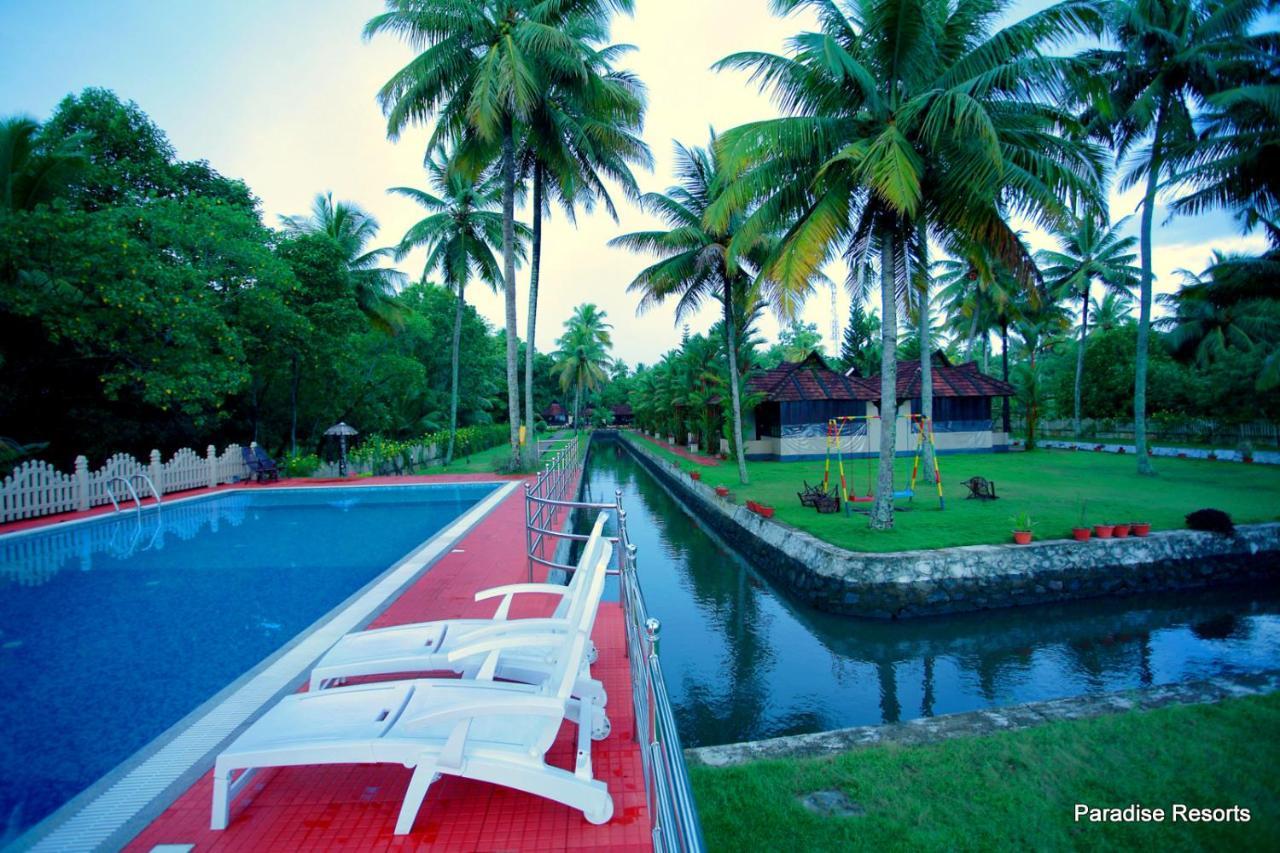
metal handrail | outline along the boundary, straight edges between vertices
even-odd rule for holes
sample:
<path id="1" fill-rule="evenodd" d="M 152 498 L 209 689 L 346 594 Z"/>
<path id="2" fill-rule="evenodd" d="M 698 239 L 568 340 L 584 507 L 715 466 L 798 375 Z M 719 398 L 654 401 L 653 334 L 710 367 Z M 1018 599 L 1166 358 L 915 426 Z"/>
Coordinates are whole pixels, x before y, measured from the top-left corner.
<path id="1" fill-rule="evenodd" d="M 159 506 L 161 502 L 161 496 L 155 484 L 149 476 L 140 472 L 131 475 L 131 479 L 138 478 L 147 484 L 154 498 L 156 506 Z"/>
<path id="2" fill-rule="evenodd" d="M 672 709 L 658 657 L 660 622 L 649 615 L 638 580 L 636 547 L 630 540 L 621 490 L 616 490 L 614 504 L 567 500 L 566 492 L 578 483 L 581 466 L 578 441 L 557 452 L 531 484 L 526 484 L 526 539 L 530 581 L 534 565 L 571 571 L 574 567 L 546 558 L 543 552 L 549 538 L 559 540 L 562 545 L 588 538 L 568 530 L 570 518 L 563 518 L 564 530 L 555 529 L 559 509 L 613 510 L 618 532 L 615 538 L 621 599 L 626 633 L 626 651 L 630 664 L 637 739 L 643 738 L 641 749 L 642 766 L 652 825 L 652 843 L 655 851 L 687 851 L 697 853 L 706 849 Z"/>
<path id="3" fill-rule="evenodd" d="M 107 495 L 113 505 L 115 512 L 121 512 L 120 507 L 118 502 L 111 487 L 118 481 L 123 482 L 134 500 L 138 510 L 141 511 L 141 501 L 130 480 L 122 476 L 117 475 L 108 480 L 104 487 Z"/>

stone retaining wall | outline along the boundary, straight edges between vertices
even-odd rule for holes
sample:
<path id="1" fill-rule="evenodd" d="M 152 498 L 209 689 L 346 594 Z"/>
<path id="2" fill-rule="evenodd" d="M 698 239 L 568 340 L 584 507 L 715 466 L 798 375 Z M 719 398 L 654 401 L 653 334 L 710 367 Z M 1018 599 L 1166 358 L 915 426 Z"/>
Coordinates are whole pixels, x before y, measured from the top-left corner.
<path id="1" fill-rule="evenodd" d="M 1037 702 L 1000 708 L 922 718 L 903 723 L 868 726 L 684 750 L 687 763 L 715 767 L 736 765 L 758 760 L 829 757 L 856 749 L 891 744 L 906 746 L 930 744 L 961 737 L 979 736 L 1023 729 L 1052 722 L 1085 719 L 1113 714 L 1181 705 L 1214 703 L 1225 699 L 1273 693 L 1280 688 L 1280 671 L 1272 670 L 1250 674 L 1227 674 L 1204 680 Z"/>
<path id="2" fill-rule="evenodd" d="M 1091 541 L 1053 540 L 1026 545 L 987 545 L 889 553 L 858 553 L 844 550 L 788 525 L 762 517 L 715 494 L 713 487 L 690 480 L 678 467 L 623 436 L 622 441 L 652 473 L 745 558 L 814 607 L 834 613 L 872 618 L 893 619 L 1146 591 L 1186 589 L 1235 582 L 1275 582 L 1280 575 L 1280 523 L 1242 525 L 1232 537 L 1193 531 L 1156 532 L 1147 537 Z"/>

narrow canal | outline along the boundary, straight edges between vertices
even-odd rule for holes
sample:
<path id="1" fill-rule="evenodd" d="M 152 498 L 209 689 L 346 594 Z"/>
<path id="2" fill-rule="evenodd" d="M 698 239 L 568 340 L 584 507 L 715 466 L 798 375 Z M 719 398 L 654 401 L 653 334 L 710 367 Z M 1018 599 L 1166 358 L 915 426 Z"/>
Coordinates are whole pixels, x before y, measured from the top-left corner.
<path id="1" fill-rule="evenodd" d="M 616 489 L 621 489 L 631 537 L 638 547 L 639 579 L 651 613 L 661 620 L 661 659 L 684 747 L 701 746 L 916 718 L 1280 666 L 1280 595 L 1273 589 L 1238 588 L 1088 601 L 894 622 L 864 621 L 822 613 L 792 599 L 709 532 L 617 441 L 596 440 L 589 455 L 583 486 L 585 500 L 611 501 Z"/>

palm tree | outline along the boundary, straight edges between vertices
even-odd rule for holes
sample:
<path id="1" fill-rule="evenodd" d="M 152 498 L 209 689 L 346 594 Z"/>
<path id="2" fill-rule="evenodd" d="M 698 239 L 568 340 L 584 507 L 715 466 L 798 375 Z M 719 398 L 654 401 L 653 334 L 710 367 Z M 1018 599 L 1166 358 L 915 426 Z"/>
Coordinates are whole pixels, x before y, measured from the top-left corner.
<path id="1" fill-rule="evenodd" d="M 534 423 L 534 361 L 542 237 L 542 219 L 552 200 L 558 201 L 572 222 L 578 204 L 590 211 L 598 201 L 617 223 L 617 212 L 606 184 L 606 178 L 618 183 L 629 197 L 636 198 L 640 193 L 630 166 L 636 163 L 652 169 L 652 155 L 639 134 L 647 101 L 643 85 L 633 74 L 612 68 L 611 61 L 632 49 L 630 45 L 612 45 L 595 50 L 590 43 L 606 35 L 599 21 L 579 19 L 573 23 L 583 29 L 572 34 L 582 46 L 586 78 L 552 88 L 529 121 L 519 160 L 519 173 L 532 175 L 532 247 L 525 358 L 525 420 L 532 427 Z M 526 452 L 536 459 L 536 436 L 530 435 Z"/>
<path id="2" fill-rule="evenodd" d="M 35 121 L 23 115 L 0 119 L 0 212 L 33 209 L 36 205 L 50 201 L 72 181 L 77 173 L 88 161 L 78 149 L 74 140 L 61 142 L 54 150 L 43 150 L 39 142 L 40 125 Z"/>
<path id="3" fill-rule="evenodd" d="M 874 251 L 880 257 L 882 353 L 881 416 L 887 425 L 896 422 L 896 351 L 898 294 L 906 289 L 913 267 L 927 269 L 929 238 L 948 246 L 966 237 L 987 243 L 1025 285 L 1039 281 L 1033 259 L 1003 217 L 1016 210 L 1048 225 L 1065 215 L 1064 198 L 1095 198 L 1102 165 L 1092 149 L 1065 141 L 1059 130 L 1075 127 L 1075 118 L 1039 99 L 1055 95 L 1069 61 L 1042 55 L 1040 47 L 1101 26 L 1092 2 L 1067 0 L 993 34 L 992 25 L 1005 6 L 997 0 L 952 4 L 918 0 L 855 0 L 844 5 L 822 0 L 773 0 L 778 13 L 810 6 L 821 28 L 792 38 L 789 57 L 757 52 L 733 54 L 716 67 L 748 69 L 763 86 L 772 88 L 785 117 L 743 125 L 725 134 L 720 149 L 736 185 L 708 212 L 708 225 L 721 226 L 734 211 L 759 201 L 736 238 L 749 246 L 759 234 L 781 227 L 789 229 L 762 272 L 785 285 L 806 281 L 838 250 L 856 270 Z M 881 444 L 877 496 L 870 519 L 873 529 L 893 526 L 894 429 L 887 429 Z"/>
<path id="4" fill-rule="evenodd" d="M 520 466 L 519 435 L 520 413 L 517 369 L 516 264 L 517 251 L 515 217 L 517 139 L 550 90 L 586 77 L 579 44 L 569 35 L 585 19 L 603 19 L 613 10 L 631 11 L 633 0 L 565 0 L 533 3 L 526 0 L 386 0 L 387 11 L 372 18 L 363 29 L 366 39 L 387 31 L 397 35 L 421 52 L 385 84 L 377 95 L 388 121 L 388 137 L 394 140 L 409 125 L 435 120 L 428 151 L 447 141 L 455 145 L 464 161 L 474 163 L 478 172 L 491 164 L 493 151 L 499 152 L 503 224 L 502 244 L 511 466 Z"/>
<path id="5" fill-rule="evenodd" d="M 1134 300 L 1129 294 L 1117 292 L 1106 292 L 1100 301 L 1096 296 L 1089 301 L 1094 320 L 1094 329 L 1104 331 L 1110 331 L 1134 320 L 1132 313 L 1134 305 Z"/>
<path id="6" fill-rule="evenodd" d="M 1030 450 L 1036 447 L 1036 425 L 1045 402 L 1043 384 L 1038 356 L 1056 349 L 1063 333 L 1071 327 L 1069 312 L 1064 306 L 1052 298 L 1042 298 L 1033 303 L 1022 305 L 1012 326 L 1018 337 L 1020 354 L 1025 359 L 1019 364 L 1015 379 L 1021 401 L 1024 405 L 1027 429 L 1026 448 Z M 1006 337 L 1005 345 L 1007 350 L 1008 342 Z"/>
<path id="7" fill-rule="evenodd" d="M 394 301 L 395 292 L 407 277 L 400 271 L 382 266 L 381 261 L 395 257 L 395 247 L 368 248 L 368 244 L 376 237 L 379 226 L 376 220 L 359 206 L 351 202 L 334 200 L 331 192 L 323 192 L 315 197 L 309 216 L 280 216 L 285 234 L 292 236 L 311 235 L 326 235 L 339 247 L 357 306 L 375 327 L 391 334 L 400 324 L 399 310 Z"/>
<path id="8" fill-rule="evenodd" d="M 573 314 L 564 324 L 565 332 L 558 340 L 557 369 L 562 390 L 575 389 L 574 418 L 574 429 L 581 429 L 580 414 L 583 393 L 596 390 L 608 377 L 607 370 L 611 361 L 608 353 L 612 345 L 610 332 L 611 324 L 605 321 L 606 313 L 593 304 L 585 303 L 576 307 Z"/>
<path id="9" fill-rule="evenodd" d="M 612 239 L 610 245 L 656 255 L 663 259 L 639 272 L 627 289 L 642 296 L 636 313 L 642 313 L 672 297 L 676 297 L 675 323 L 682 323 L 709 298 L 721 302 L 730 384 L 734 443 L 740 483 L 749 483 L 743 446 L 741 373 L 739 367 L 738 336 L 743 309 L 749 312 L 760 297 L 751 282 L 770 243 L 770 234 L 758 232 L 751 246 L 740 243 L 736 255 L 729 246 L 737 239 L 743 216 L 730 216 L 718 229 L 705 226 L 708 208 L 725 193 L 727 186 L 716 150 L 714 133 L 707 149 L 675 144 L 675 168 L 679 183 L 663 193 L 647 193 L 640 198 L 641 208 L 663 220 L 669 229 L 635 232 Z M 791 316 L 800 289 L 788 291 L 770 287 L 766 281 L 763 292 L 781 316 Z"/>
<path id="10" fill-rule="evenodd" d="M 1141 212 L 1140 237 L 1141 270 L 1138 329 L 1135 364 L 1134 425 L 1138 473 L 1155 474 L 1148 455 L 1146 427 L 1146 392 L 1152 299 L 1153 222 L 1157 195 L 1162 181 L 1176 181 L 1186 172 L 1188 153 L 1195 148 L 1194 110 L 1237 82 L 1259 77 L 1259 57 L 1274 54 L 1274 33 L 1250 35 L 1250 26 L 1271 4 L 1266 0 L 1112 0 L 1106 8 L 1107 31 L 1113 45 L 1084 52 L 1084 72 L 1077 88 L 1093 103 L 1085 116 L 1092 129 L 1112 143 L 1119 163 L 1131 158 L 1131 166 L 1121 182 L 1122 190 L 1145 181 Z"/>
<path id="11" fill-rule="evenodd" d="M 1133 248 L 1138 240 L 1131 236 L 1121 236 L 1120 232 L 1128 223 L 1128 217 L 1108 226 L 1102 216 L 1095 212 L 1075 217 L 1055 234 L 1061 251 L 1044 250 L 1037 255 L 1046 279 L 1058 298 L 1080 298 L 1080 328 L 1073 396 L 1073 433 L 1078 439 L 1081 434 L 1081 391 L 1084 369 L 1091 287 L 1095 280 L 1101 282 L 1105 292 L 1128 294 L 1138 282 L 1138 271 L 1134 264 Z"/>
<path id="12" fill-rule="evenodd" d="M 500 205 L 500 190 L 494 178 L 477 183 L 468 171 L 458 168 L 441 152 L 427 161 L 426 171 L 432 192 L 410 187 L 393 187 L 389 192 L 411 199 L 427 211 L 428 215 L 410 227 L 396 248 L 397 261 L 415 249 L 426 248 L 427 255 L 422 274 L 423 281 L 437 271 L 443 282 L 456 295 L 451 357 L 451 386 L 449 436 L 445 457 L 446 466 L 452 462 L 456 437 L 459 390 L 460 341 L 465 304 L 465 286 L 474 276 L 497 292 L 501 282 L 501 269 L 493 251 L 502 241 L 502 218 L 497 209 Z"/>
<path id="13" fill-rule="evenodd" d="M 1266 302 L 1255 300 L 1238 301 L 1223 295 L 1214 277 L 1215 272 L 1229 257 L 1215 251 L 1211 265 L 1199 275 L 1184 269 L 1177 270 L 1184 284 L 1176 295 L 1160 297 L 1160 301 L 1173 311 L 1170 315 L 1155 322 L 1157 326 L 1170 329 L 1168 343 L 1175 355 L 1192 361 L 1199 366 L 1205 366 L 1223 356 L 1228 349 L 1251 350 L 1262 340 L 1275 340 L 1277 329 L 1276 312 L 1265 308 Z"/>

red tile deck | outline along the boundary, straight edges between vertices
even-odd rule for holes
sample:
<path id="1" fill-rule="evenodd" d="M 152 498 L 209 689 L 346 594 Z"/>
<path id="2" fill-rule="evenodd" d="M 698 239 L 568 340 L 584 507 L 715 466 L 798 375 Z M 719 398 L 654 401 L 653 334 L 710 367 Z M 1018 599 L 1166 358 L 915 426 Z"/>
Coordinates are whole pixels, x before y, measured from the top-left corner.
<path id="1" fill-rule="evenodd" d="M 209 829 L 212 773 L 206 774 L 125 847 L 132 851 L 148 851 L 157 844 L 194 844 L 196 850 L 537 850 L 604 849 L 623 851 L 652 850 L 639 747 L 634 738 L 634 718 L 621 607 L 607 602 L 602 605 L 593 636 L 600 655 L 592 670 L 606 686 L 612 731 L 606 741 L 593 743 L 594 776 L 607 783 L 615 805 L 614 819 L 600 828 L 587 823 L 580 813 L 565 806 L 512 789 L 444 776 L 431 787 L 410 835 L 394 836 L 393 827 L 411 771 L 397 765 L 314 766 L 266 770 L 233 803 L 230 827 L 218 833 Z M 453 617 L 490 616 L 494 602 L 474 602 L 472 594 L 482 588 L 527 579 L 523 531 L 523 492 L 518 488 L 381 614 L 371 627 Z M 572 770 L 574 753 L 574 728 L 566 723 L 547 758 L 552 763 Z M 548 616 L 554 603 L 528 598 L 513 607 L 513 617 Z M 386 478 L 387 482 L 400 483 L 440 478 Z M 446 479 L 497 479 L 453 476 Z"/>

